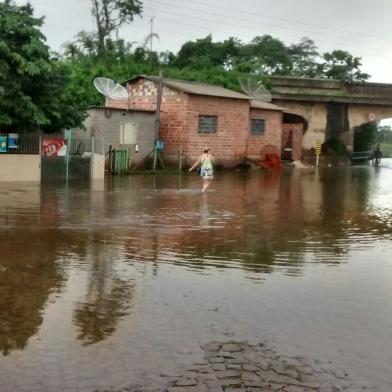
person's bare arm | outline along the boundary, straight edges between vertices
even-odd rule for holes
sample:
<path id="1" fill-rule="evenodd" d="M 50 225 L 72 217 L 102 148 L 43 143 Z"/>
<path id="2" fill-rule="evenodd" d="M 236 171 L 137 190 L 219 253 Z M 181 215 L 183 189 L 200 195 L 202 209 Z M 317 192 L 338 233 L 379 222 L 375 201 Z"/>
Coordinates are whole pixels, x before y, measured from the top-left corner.
<path id="1" fill-rule="evenodd" d="M 197 165 L 198 167 L 199 162 L 200 164 L 201 159 L 199 158 L 189 170 L 191 172 Z"/>

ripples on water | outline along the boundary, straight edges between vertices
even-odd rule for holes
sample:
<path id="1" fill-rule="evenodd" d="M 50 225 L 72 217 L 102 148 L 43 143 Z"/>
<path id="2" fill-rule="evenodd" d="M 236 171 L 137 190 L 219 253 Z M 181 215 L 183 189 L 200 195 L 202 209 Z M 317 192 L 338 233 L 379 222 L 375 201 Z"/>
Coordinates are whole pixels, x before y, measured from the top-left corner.
<path id="1" fill-rule="evenodd" d="M 297 290 L 300 280 L 309 291 L 304 302 L 316 299 L 324 286 L 345 280 L 345 307 L 352 308 L 360 300 L 346 293 L 357 292 L 358 279 L 366 286 L 365 276 L 374 274 L 373 260 L 363 263 L 362 257 L 373 258 L 387 267 L 387 252 L 391 250 L 392 208 L 390 203 L 392 172 L 388 167 L 377 169 L 370 167 L 275 173 L 229 174 L 218 176 L 210 192 L 201 195 L 199 179 L 193 176 L 129 177 L 108 179 L 105 184 L 83 184 L 30 186 L 20 185 L 3 185 L 0 191 L 0 240 L 1 250 L 0 273 L 0 349 L 8 360 L 3 361 L 6 376 L 12 374 L 13 354 L 23 349 L 26 356 L 37 355 L 37 344 L 28 341 L 39 334 L 49 347 L 51 340 L 61 341 L 65 335 L 70 342 L 81 341 L 83 346 L 95 346 L 111 337 L 137 336 L 134 326 L 127 323 L 133 313 L 143 328 L 162 335 L 142 321 L 151 310 L 157 321 L 159 311 L 150 309 L 151 303 L 145 301 L 153 294 L 155 285 L 160 288 L 159 295 L 151 300 L 158 303 L 174 293 L 185 295 L 182 279 L 188 279 L 190 289 L 197 280 L 204 277 L 220 287 L 223 279 L 233 279 L 231 286 L 247 287 L 248 299 L 238 287 L 238 296 L 233 298 L 230 284 L 221 288 L 223 306 L 235 306 L 228 301 L 245 300 L 249 309 L 241 308 L 248 329 L 257 318 L 254 308 L 259 302 L 250 294 L 255 290 L 252 285 L 268 283 L 268 290 Z M 265 328 L 283 313 L 292 315 L 283 322 L 291 325 L 300 313 L 306 318 L 306 311 L 315 312 L 310 303 L 299 310 L 273 301 L 272 297 L 265 304 Z M 206 298 L 196 290 L 201 297 L 189 304 L 189 311 L 204 313 L 202 306 Z M 350 271 L 362 267 L 361 272 L 350 287 Z M 78 358 L 82 349 L 70 352 L 63 347 L 63 355 Z M 116 331 L 121 320 L 127 326 L 122 333 Z M 174 308 L 167 309 L 167 316 L 176 318 Z M 64 326 L 57 325 L 55 320 L 60 317 L 65 320 Z M 310 324 L 307 334 L 319 328 Z M 312 283 L 307 282 L 309 274 L 316 277 Z M 56 324 L 63 334 L 56 335 Z M 222 324 L 229 322 L 220 314 Z"/>
<path id="2" fill-rule="evenodd" d="M 15 236 L 16 242 L 21 231 L 45 241 L 45 231 L 49 229 L 62 237 L 64 244 L 80 242 L 82 247 L 91 240 L 90 234 L 94 234 L 94 241 L 101 244 L 117 246 L 119 259 L 144 262 L 153 259 L 174 264 L 259 269 L 265 272 L 271 268 L 290 267 L 302 262 L 316 262 L 338 263 L 345 260 L 348 249 L 365 248 L 377 242 L 390 239 L 392 223 L 388 182 L 380 180 L 381 173 L 372 173 L 373 168 L 359 168 L 337 172 L 330 170 L 315 176 L 313 172 L 290 175 L 226 175 L 216 181 L 214 189 L 207 195 L 201 195 L 196 188 L 198 184 L 188 178 L 182 180 L 180 185 L 185 188 L 176 189 L 179 185 L 176 178 L 161 178 L 153 184 L 148 184 L 148 179 L 128 178 L 114 179 L 99 191 L 91 192 L 82 185 L 72 185 L 68 188 L 10 186 L 0 193 L 0 224 L 5 236 Z M 120 248 L 136 249 L 140 240 L 144 241 L 142 257 L 128 253 Z M 147 249 L 153 242 L 159 247 L 158 253 Z"/>

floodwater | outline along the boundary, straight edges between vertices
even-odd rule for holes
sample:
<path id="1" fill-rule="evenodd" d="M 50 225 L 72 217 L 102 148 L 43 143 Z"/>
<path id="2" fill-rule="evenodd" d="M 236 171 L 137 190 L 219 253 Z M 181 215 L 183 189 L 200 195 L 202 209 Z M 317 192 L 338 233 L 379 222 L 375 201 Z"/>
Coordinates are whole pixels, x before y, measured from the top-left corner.
<path id="1" fill-rule="evenodd" d="M 207 194 L 200 193 L 200 180 L 195 176 L 132 176 L 107 179 L 105 183 L 28 185 L 0 184 L 0 391 L 90 391 L 134 385 L 157 386 L 163 372 L 180 368 L 203 358 L 202 345 L 212 341 L 267 342 L 284 355 L 302 356 L 318 363 L 324 363 L 350 376 L 352 390 L 392 391 L 392 162 L 384 160 L 381 168 L 368 167 L 289 170 L 278 173 L 255 172 L 249 174 L 233 173 L 219 174 Z"/>

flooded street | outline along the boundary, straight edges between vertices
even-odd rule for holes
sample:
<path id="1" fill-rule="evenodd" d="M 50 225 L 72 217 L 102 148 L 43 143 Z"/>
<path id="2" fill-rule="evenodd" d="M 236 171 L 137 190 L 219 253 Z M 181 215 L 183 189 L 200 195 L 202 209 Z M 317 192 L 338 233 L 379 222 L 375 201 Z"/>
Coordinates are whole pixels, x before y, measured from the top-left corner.
<path id="1" fill-rule="evenodd" d="M 339 385 L 347 384 L 347 390 L 392 391 L 392 176 L 392 162 L 384 161 L 381 167 L 333 168 L 318 170 L 218 174 L 207 194 L 200 193 L 200 179 L 195 176 L 137 176 L 110 178 L 104 183 L 43 185 L 0 184 L 0 391 L 91 391 L 129 387 L 160 388 L 165 386 L 165 376 L 179 374 L 195 364 L 205 361 L 205 346 L 212 343 L 246 342 L 246 346 L 264 344 L 278 358 L 303 358 L 315 372 L 331 371 Z"/>

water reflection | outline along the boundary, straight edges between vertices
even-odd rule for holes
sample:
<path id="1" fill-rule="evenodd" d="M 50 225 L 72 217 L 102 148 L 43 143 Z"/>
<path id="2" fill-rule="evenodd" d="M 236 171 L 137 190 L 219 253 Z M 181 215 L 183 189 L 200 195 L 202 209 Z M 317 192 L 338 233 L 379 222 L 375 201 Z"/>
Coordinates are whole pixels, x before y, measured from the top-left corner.
<path id="1" fill-rule="evenodd" d="M 24 348 L 30 337 L 37 333 L 39 327 L 42 323 L 45 306 L 50 295 L 60 292 L 65 276 L 63 268 L 60 262 L 52 258 L 50 254 L 56 252 L 55 237 L 49 232 L 31 233 L 26 233 L 22 231 L 12 232 L 1 232 L 0 292 L 0 349 L 4 356 L 9 354 L 11 350 Z M 43 243 L 42 237 L 53 241 Z"/>
<path id="2" fill-rule="evenodd" d="M 135 286 L 134 281 L 121 277 L 119 272 L 116 271 L 117 261 L 117 255 L 111 247 L 105 246 L 99 238 L 95 238 L 94 245 L 90 247 L 89 258 L 91 262 L 87 267 L 88 271 L 87 282 L 87 292 L 83 299 L 79 301 L 75 304 L 74 321 L 78 329 L 78 339 L 83 341 L 84 345 L 94 344 L 110 336 L 115 330 L 120 319 L 130 313 Z"/>
<path id="3" fill-rule="evenodd" d="M 115 334 L 122 321 L 132 319 L 136 302 L 136 289 L 144 283 L 136 280 L 136 272 L 143 276 L 150 269 L 154 279 L 160 280 L 160 269 L 171 266 L 177 274 L 182 270 L 218 277 L 229 268 L 245 271 L 245 279 L 267 279 L 273 273 L 292 276 L 303 276 L 308 266 L 314 264 L 336 266 L 351 260 L 350 251 L 371 248 L 392 238 L 392 215 L 389 199 L 390 170 L 377 172 L 370 167 L 312 171 L 291 171 L 279 173 L 230 174 L 218 176 L 210 192 L 202 195 L 199 191 L 199 179 L 193 177 L 163 176 L 113 177 L 103 187 L 90 188 L 88 184 L 71 184 L 67 187 L 62 186 L 28 187 L 17 186 L 3 187 L 0 192 L 0 349 L 5 356 L 15 349 L 26 349 L 30 337 L 39 333 L 46 316 L 51 298 L 55 301 L 73 287 L 70 316 L 76 341 L 85 346 L 101 343 Z M 73 274 L 81 280 L 73 284 Z"/>
<path id="4" fill-rule="evenodd" d="M 249 271 L 270 272 L 277 268 L 289 274 L 301 274 L 301 265 L 308 261 L 333 264 L 347 260 L 347 249 L 379 239 L 391 235 L 391 226 L 379 219 L 378 212 L 368 210 L 368 198 L 370 175 L 367 171 L 354 172 L 346 169 L 339 174 L 329 169 L 316 175 L 303 173 L 276 175 L 231 177 L 222 181 L 215 192 L 204 195 L 163 191 L 150 200 L 143 198 L 145 208 L 152 213 L 147 217 L 135 214 L 130 224 L 134 228 L 128 230 L 134 238 L 148 235 L 145 230 L 152 230 L 157 236 L 159 252 L 158 260 L 179 265 L 197 267 L 237 268 L 241 266 Z M 143 197 L 139 194 L 126 196 L 138 198 Z"/>
<path id="5" fill-rule="evenodd" d="M 185 189 L 178 191 L 178 181 L 174 178 L 157 178 L 153 184 L 142 178 L 121 179 L 121 193 L 115 182 L 111 183 L 108 190 L 112 197 L 105 199 L 105 213 L 120 226 L 125 226 L 129 238 L 155 238 L 144 245 L 144 255 L 135 258 L 141 262 L 151 260 L 197 268 L 235 268 L 242 267 L 253 272 L 271 272 L 277 268 L 289 274 L 301 274 L 301 266 L 308 261 L 333 264 L 347 260 L 347 250 L 358 245 L 389 238 L 392 226 L 378 215 L 380 211 L 369 209 L 369 196 L 374 178 L 370 170 L 361 168 L 336 171 L 327 169 L 316 174 L 312 172 L 270 173 L 263 175 L 234 175 L 222 178 L 216 182 L 214 191 L 202 195 L 189 189 L 196 185 L 186 178 L 182 182 Z M 147 250 L 151 243 L 155 245 L 154 252 Z M 127 214 L 121 217 L 119 211 Z M 150 193 L 151 187 L 156 192 Z M 136 249 L 131 243 L 130 248 Z"/>

